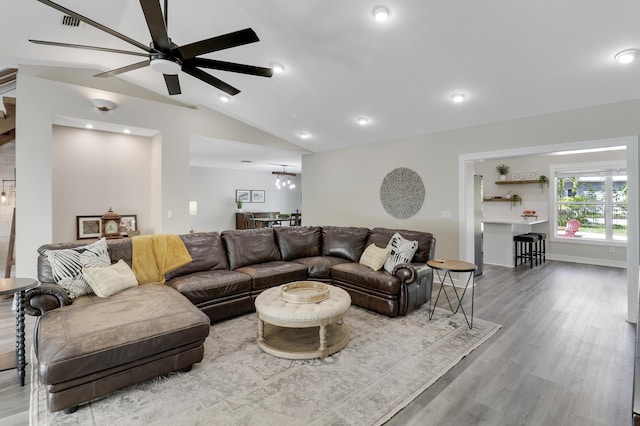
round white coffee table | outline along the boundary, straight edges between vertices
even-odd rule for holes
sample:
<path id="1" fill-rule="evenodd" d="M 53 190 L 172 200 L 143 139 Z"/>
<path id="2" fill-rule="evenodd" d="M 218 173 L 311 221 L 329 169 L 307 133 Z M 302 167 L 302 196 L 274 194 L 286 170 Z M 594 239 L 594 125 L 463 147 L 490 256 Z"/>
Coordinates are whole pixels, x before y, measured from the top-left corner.
<path id="1" fill-rule="evenodd" d="M 258 295 L 255 301 L 258 320 L 258 333 L 257 342 L 260 348 L 270 354 L 278 357 L 290 359 L 299 359 L 324 358 L 343 349 L 347 344 L 350 338 L 350 332 L 348 326 L 342 321 L 348 312 L 351 303 L 351 299 L 348 293 L 342 289 L 334 286 L 327 285 L 329 292 L 328 298 L 316 303 L 292 303 L 281 299 L 281 286 L 270 288 Z"/>

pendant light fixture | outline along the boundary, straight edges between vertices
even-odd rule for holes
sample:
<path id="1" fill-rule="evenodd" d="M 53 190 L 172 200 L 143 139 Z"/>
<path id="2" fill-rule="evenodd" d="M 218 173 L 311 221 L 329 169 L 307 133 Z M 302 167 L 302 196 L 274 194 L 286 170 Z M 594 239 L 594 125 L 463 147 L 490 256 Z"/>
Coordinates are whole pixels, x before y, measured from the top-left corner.
<path id="1" fill-rule="evenodd" d="M 276 183 L 275 183 L 277 190 L 283 187 L 287 187 L 291 190 L 295 189 L 295 183 L 292 182 L 290 177 L 295 177 L 297 173 L 286 172 L 286 165 L 282 165 L 284 171 L 275 171 L 271 173 L 276 175 Z M 286 177 L 286 182 L 285 180 Z"/>

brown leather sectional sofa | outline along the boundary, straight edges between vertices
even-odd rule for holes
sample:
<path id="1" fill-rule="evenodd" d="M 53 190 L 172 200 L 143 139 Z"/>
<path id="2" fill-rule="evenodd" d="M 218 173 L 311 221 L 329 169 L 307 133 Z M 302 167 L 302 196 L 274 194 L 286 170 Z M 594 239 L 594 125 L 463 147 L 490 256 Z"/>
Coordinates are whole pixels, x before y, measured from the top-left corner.
<path id="1" fill-rule="evenodd" d="M 148 284 L 130 288 L 107 298 L 99 298 L 95 295 L 81 296 L 72 303 L 63 289 L 54 282 L 52 270 L 44 251 L 78 247 L 80 243 L 50 244 L 39 247 L 38 270 L 39 286 L 26 293 L 26 313 L 41 316 L 36 327 L 34 339 L 41 381 L 47 386 L 50 411 L 75 409 L 77 405 L 113 391 L 171 371 L 186 370 L 202 359 L 204 340 L 208 334 L 208 324 L 252 311 L 257 294 L 268 288 L 298 280 L 318 280 L 341 287 L 349 293 L 354 304 L 388 316 L 406 315 L 429 300 L 433 279 L 432 271 L 425 263 L 435 255 L 435 239 L 431 233 L 384 228 L 298 226 L 186 234 L 180 236 L 192 258 L 192 263 L 166 274 L 166 285 Z M 373 243 L 384 248 L 396 231 L 406 239 L 418 241 L 418 249 L 411 263 L 396 266 L 392 275 L 383 270 L 375 271 L 358 262 L 366 247 Z M 112 264 L 122 259 L 131 265 L 132 247 L 130 238 L 107 240 Z M 131 326 L 140 322 L 164 328 L 157 334 L 147 326 Z M 97 324 L 101 331 L 94 332 Z"/>

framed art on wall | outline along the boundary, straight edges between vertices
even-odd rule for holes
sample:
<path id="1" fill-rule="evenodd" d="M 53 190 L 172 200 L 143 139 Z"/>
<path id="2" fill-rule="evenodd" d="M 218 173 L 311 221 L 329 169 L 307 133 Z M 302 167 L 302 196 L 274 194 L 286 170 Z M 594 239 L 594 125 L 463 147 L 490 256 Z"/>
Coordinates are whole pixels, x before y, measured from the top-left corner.
<path id="1" fill-rule="evenodd" d="M 263 190 L 252 190 L 251 193 L 251 202 L 254 203 L 264 203 L 265 201 L 265 191 Z"/>
<path id="2" fill-rule="evenodd" d="M 101 238 L 101 215 L 93 215 L 91 216 L 76 216 L 77 230 L 77 239 L 84 239 Z"/>
<path id="3" fill-rule="evenodd" d="M 249 190 L 243 190 L 237 189 L 236 192 L 236 203 L 237 201 L 241 201 L 245 203 L 251 202 L 251 191 Z"/>

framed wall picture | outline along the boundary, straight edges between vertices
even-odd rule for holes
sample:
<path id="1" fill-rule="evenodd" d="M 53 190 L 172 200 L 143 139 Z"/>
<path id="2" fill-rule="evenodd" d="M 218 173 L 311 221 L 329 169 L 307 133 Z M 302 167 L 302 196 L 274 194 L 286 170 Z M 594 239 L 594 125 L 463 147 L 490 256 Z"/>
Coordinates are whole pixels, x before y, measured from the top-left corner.
<path id="1" fill-rule="evenodd" d="M 87 239 L 100 238 L 102 233 L 101 226 L 101 215 L 93 215 L 91 216 L 76 216 L 77 228 L 77 239 Z"/>
<path id="2" fill-rule="evenodd" d="M 243 190 L 237 189 L 236 192 L 236 203 L 237 201 L 241 201 L 245 203 L 251 202 L 251 191 L 249 190 Z"/>
<path id="3" fill-rule="evenodd" d="M 252 190 L 251 193 L 251 202 L 254 203 L 264 203 L 265 201 L 265 191 L 263 190 Z"/>
<path id="4" fill-rule="evenodd" d="M 134 233 L 138 230 L 137 225 L 137 215 L 121 215 L 121 219 L 120 226 L 119 230 L 122 236 L 128 236 L 130 232 Z"/>

